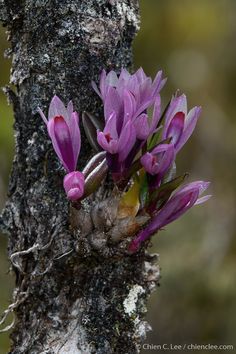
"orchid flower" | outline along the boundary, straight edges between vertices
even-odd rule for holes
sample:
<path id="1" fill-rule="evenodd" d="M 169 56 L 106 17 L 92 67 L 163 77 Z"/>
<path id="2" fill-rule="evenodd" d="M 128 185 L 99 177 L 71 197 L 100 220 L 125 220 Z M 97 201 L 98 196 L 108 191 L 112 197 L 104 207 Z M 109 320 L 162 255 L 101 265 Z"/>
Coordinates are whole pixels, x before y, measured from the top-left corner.
<path id="1" fill-rule="evenodd" d="M 148 116 L 146 113 L 142 113 L 138 116 L 133 119 L 133 123 L 136 131 L 137 140 L 138 139 L 141 141 L 146 141 L 149 136 L 154 133 L 157 127 L 158 123 L 160 119 L 161 107 L 161 99 L 159 94 L 158 94 L 154 102 L 153 113 L 151 121 L 150 121 Z"/>
<path id="2" fill-rule="evenodd" d="M 120 156 L 119 160 L 121 161 L 124 160 L 127 155 L 132 147 L 136 138 L 135 134 L 135 130 L 130 120 L 126 123 L 119 135 L 117 129 L 117 117 L 115 112 L 112 112 L 104 128 L 103 132 L 97 130 L 97 140 L 99 144 L 103 149 L 111 154 L 116 154 L 117 152 Z"/>
<path id="3" fill-rule="evenodd" d="M 177 97 L 173 97 L 171 101 L 168 109 L 166 115 L 165 123 L 164 125 L 162 138 L 164 139 L 168 138 L 172 138 L 171 142 L 174 144 L 176 152 L 180 150 L 187 141 L 191 135 L 195 127 L 201 112 L 201 107 L 195 107 L 190 110 L 188 114 L 187 109 L 187 100 L 184 94 Z"/>
<path id="4" fill-rule="evenodd" d="M 140 161 L 146 172 L 151 175 L 152 179 L 152 187 L 158 187 L 159 184 L 166 173 L 174 161 L 175 156 L 175 152 L 174 147 L 172 144 L 161 144 L 157 146 L 150 152 L 148 152 L 141 157 Z"/>
<path id="5" fill-rule="evenodd" d="M 81 139 L 79 126 L 78 121 L 79 120 L 77 112 L 73 111 L 73 104 L 71 100 L 66 108 L 62 101 L 56 96 L 54 96 L 49 106 L 48 119 L 46 118 L 44 114 L 40 108 L 38 110 L 42 118 L 47 126 L 49 136 L 50 136 L 55 151 L 57 155 L 67 172 L 75 171 L 80 150 L 81 144 Z"/>
<path id="6" fill-rule="evenodd" d="M 102 99 L 104 104 L 104 109 L 105 127 L 103 132 L 98 131 L 97 138 L 98 143 L 104 150 L 108 152 L 107 157 L 108 164 L 112 172 L 116 171 L 116 178 L 121 179 L 130 167 L 136 155 L 143 146 L 151 134 L 155 131 L 160 118 L 160 97 L 159 92 L 164 85 L 166 80 L 162 80 L 162 72 L 158 72 L 153 82 L 150 78 L 145 75 L 144 71 L 140 68 L 137 72 L 132 75 L 127 72 L 127 70 L 123 69 L 118 79 L 116 72 L 112 71 L 107 74 L 103 69 L 100 80 L 100 92 L 95 83 L 92 84 L 94 89 Z M 150 123 L 146 111 L 151 105 L 154 105 L 153 116 Z"/>
<path id="7" fill-rule="evenodd" d="M 158 72 L 154 80 L 153 80 L 145 74 L 142 68 L 139 68 L 134 74 L 130 74 L 126 69 L 122 69 L 118 79 L 116 72 L 110 71 L 107 75 L 105 70 L 102 71 L 100 78 L 99 90 L 96 84 L 93 81 L 92 85 L 97 94 L 100 96 L 104 103 L 105 113 L 105 117 L 106 119 L 108 110 L 108 117 L 110 113 L 109 109 L 117 112 L 117 109 L 122 111 L 122 103 L 125 92 L 129 92 L 130 96 L 127 98 L 133 109 L 133 115 L 136 117 L 145 111 L 148 107 L 152 105 L 156 97 L 163 87 L 167 79 L 162 79 L 162 71 Z"/>
<path id="8" fill-rule="evenodd" d="M 206 201 L 210 198 L 210 195 L 205 196 L 200 198 L 198 197 L 209 187 L 209 182 L 197 181 L 188 184 L 178 190 L 151 220 L 147 227 L 142 230 L 132 241 L 129 247 L 129 251 L 132 253 L 136 252 L 144 241 L 150 238 L 150 236 L 166 225 L 170 223 L 178 218 L 194 205 L 200 204 Z"/>

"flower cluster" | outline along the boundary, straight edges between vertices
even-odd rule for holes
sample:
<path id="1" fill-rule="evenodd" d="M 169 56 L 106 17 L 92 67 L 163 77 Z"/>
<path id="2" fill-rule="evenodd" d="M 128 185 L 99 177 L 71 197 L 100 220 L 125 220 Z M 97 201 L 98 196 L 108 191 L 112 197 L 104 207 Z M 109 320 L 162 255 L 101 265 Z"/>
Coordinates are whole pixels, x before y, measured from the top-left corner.
<path id="1" fill-rule="evenodd" d="M 77 112 L 73 112 L 73 104 L 69 102 L 67 109 L 56 95 L 52 100 L 49 108 L 48 121 L 40 109 L 40 113 L 47 126 L 49 135 L 52 141 L 55 152 L 68 173 L 64 179 L 64 187 L 69 200 L 78 200 L 85 197 L 97 189 L 109 170 L 114 182 L 123 193 L 123 202 L 131 190 L 133 183 L 136 183 L 134 202 L 138 200 L 138 208 L 135 208 L 137 215 L 149 215 L 148 223 L 131 242 L 129 249 L 131 253 L 137 251 L 142 243 L 163 227 L 179 217 L 194 205 L 199 204 L 207 200 L 209 196 L 198 198 L 208 187 L 209 183 L 201 181 L 194 182 L 181 186 L 186 176 L 176 176 L 176 167 L 175 160 L 177 154 L 190 137 L 195 127 L 201 111 L 201 107 L 194 107 L 188 112 L 186 95 L 174 95 L 162 114 L 160 92 L 166 81 L 162 76 L 162 71 L 158 72 L 154 80 L 146 76 L 142 67 L 132 75 L 123 68 L 119 76 L 113 71 L 107 73 L 103 70 L 101 74 L 99 88 L 93 81 L 92 86 L 103 101 L 104 111 L 104 122 L 89 113 L 84 114 L 83 119 L 84 130 L 93 148 L 101 151 L 88 164 L 82 173 L 76 170 L 81 143 Z"/>
<path id="2" fill-rule="evenodd" d="M 162 79 L 162 72 L 158 72 L 153 82 L 147 77 L 142 69 L 139 69 L 134 75 L 130 75 L 125 69 L 122 69 L 119 79 L 113 70 L 107 75 L 103 69 L 100 81 L 100 92 L 94 82 L 93 86 L 95 90 L 103 100 L 104 108 L 105 127 L 103 131 L 98 131 L 97 136 L 97 140 L 99 144 L 107 153 L 107 162 L 110 170 L 113 176 L 114 180 L 119 181 L 125 178 L 129 172 L 132 163 L 137 154 L 143 147 L 148 139 L 156 130 L 160 117 L 160 97 L 159 93 L 166 81 Z M 149 121 L 147 109 L 153 105 L 153 113 L 151 121 Z"/>

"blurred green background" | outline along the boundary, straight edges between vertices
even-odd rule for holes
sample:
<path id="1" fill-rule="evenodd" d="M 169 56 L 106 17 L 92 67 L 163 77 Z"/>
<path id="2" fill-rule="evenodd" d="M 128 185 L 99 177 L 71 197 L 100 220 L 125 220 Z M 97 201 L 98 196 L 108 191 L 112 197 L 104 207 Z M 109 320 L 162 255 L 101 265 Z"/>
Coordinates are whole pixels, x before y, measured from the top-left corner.
<path id="1" fill-rule="evenodd" d="M 141 0 L 141 14 L 142 18 L 141 29 L 134 43 L 134 59 L 136 68 L 142 66 L 147 73 L 153 76 L 160 67 L 168 78 L 167 86 L 162 90 L 164 103 L 177 88 L 188 95 L 189 107 L 200 104 L 203 108 L 203 112 L 194 135 L 178 156 L 178 172 L 191 172 L 190 180 L 201 179 L 212 181 L 211 192 L 214 196 L 208 203 L 193 209 L 180 220 L 167 227 L 153 239 L 153 251 L 160 253 L 160 263 L 162 270 L 161 285 L 153 295 L 149 304 L 148 319 L 153 328 L 145 342 L 150 344 L 169 343 L 177 344 L 190 343 L 232 344 L 236 347 L 235 331 L 236 325 L 236 270 L 235 206 L 236 196 L 236 57 L 236 0 Z M 1 92 L 0 102 L 0 207 L 4 204 L 13 154 L 12 112 Z M 3 235 L 0 239 L 0 311 L 4 310 L 9 302 L 13 281 L 8 273 L 8 264 L 6 254 L 6 239 Z M 3 28 L 0 33 L 1 65 L 0 86 L 7 84 L 9 79 L 10 61 L 3 58 L 2 52 L 8 47 Z M 0 335 L 0 354 L 6 353 L 8 346 L 8 335 Z M 155 350 L 143 350 L 142 353 L 151 354 Z"/>

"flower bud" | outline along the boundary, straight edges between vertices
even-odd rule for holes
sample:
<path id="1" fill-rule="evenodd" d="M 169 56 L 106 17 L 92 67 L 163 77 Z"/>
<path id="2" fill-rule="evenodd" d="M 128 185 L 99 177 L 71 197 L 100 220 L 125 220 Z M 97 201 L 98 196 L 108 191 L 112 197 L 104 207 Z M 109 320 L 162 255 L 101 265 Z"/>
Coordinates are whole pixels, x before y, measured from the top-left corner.
<path id="1" fill-rule="evenodd" d="M 68 174 L 64 177 L 63 185 L 68 199 L 72 200 L 70 201 L 75 201 L 79 199 L 83 196 L 84 190 L 84 185 L 85 183 L 84 176 L 81 172 L 77 171 L 75 171 Z"/>

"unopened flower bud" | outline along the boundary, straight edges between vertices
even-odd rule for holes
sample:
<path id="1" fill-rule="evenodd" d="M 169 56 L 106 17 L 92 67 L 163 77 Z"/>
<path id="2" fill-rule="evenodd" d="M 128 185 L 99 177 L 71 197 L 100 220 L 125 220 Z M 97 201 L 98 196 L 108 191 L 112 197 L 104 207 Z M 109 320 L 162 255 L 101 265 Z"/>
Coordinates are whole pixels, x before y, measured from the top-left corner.
<path id="1" fill-rule="evenodd" d="M 68 199 L 72 200 L 70 201 L 75 201 L 79 199 L 83 196 L 84 190 L 84 185 L 85 183 L 84 176 L 81 172 L 77 171 L 75 171 L 68 174 L 64 177 L 63 185 Z"/>

